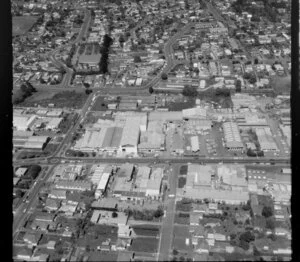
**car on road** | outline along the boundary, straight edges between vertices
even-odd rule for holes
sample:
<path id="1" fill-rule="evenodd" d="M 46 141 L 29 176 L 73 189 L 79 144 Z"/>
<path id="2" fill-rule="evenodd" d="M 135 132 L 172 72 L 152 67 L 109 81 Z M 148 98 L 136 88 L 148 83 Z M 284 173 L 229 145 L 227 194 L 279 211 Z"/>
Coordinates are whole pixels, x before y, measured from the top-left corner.
<path id="1" fill-rule="evenodd" d="M 169 198 L 174 198 L 176 196 L 173 194 L 169 194 Z"/>

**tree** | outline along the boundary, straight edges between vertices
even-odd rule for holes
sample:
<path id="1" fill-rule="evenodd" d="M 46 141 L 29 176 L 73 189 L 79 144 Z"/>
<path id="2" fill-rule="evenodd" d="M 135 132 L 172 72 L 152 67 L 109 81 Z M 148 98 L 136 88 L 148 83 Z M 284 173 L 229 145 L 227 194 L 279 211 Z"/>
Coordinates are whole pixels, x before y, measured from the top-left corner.
<path id="1" fill-rule="evenodd" d="M 88 95 L 92 93 L 93 91 L 92 90 L 87 88 L 85 91 L 86 94 Z"/>
<path id="2" fill-rule="evenodd" d="M 153 87 L 149 87 L 149 92 L 151 95 L 154 91 Z"/>
<path id="3" fill-rule="evenodd" d="M 89 88 L 90 86 L 90 84 L 89 83 L 85 83 L 83 84 L 85 88 Z"/>
<path id="4" fill-rule="evenodd" d="M 117 212 L 113 212 L 112 215 L 113 219 L 114 218 L 118 217 L 118 213 Z"/>
<path id="5" fill-rule="evenodd" d="M 168 77 L 166 73 L 162 73 L 161 76 L 161 77 L 163 80 L 167 80 L 168 78 Z"/>
<path id="6" fill-rule="evenodd" d="M 245 232 L 240 235 L 240 241 L 244 241 L 248 243 L 254 241 L 255 239 L 255 238 L 254 234 L 249 231 L 247 231 Z"/>
<path id="7" fill-rule="evenodd" d="M 269 206 L 264 206 L 262 210 L 262 215 L 266 218 L 271 217 L 273 215 L 273 211 L 271 207 Z"/>
<path id="8" fill-rule="evenodd" d="M 250 200 L 249 201 L 248 199 L 247 204 L 243 205 L 242 208 L 244 211 L 249 211 L 251 209 Z"/>
<path id="9" fill-rule="evenodd" d="M 189 86 L 185 86 L 182 92 L 183 95 L 186 96 L 192 97 L 196 97 L 198 94 L 196 87 Z"/>
<path id="10" fill-rule="evenodd" d="M 255 75 L 252 75 L 249 80 L 248 80 L 250 84 L 252 84 L 256 83 L 257 80 L 256 79 Z"/>
<path id="11" fill-rule="evenodd" d="M 238 79 L 236 82 L 236 92 L 241 92 L 241 80 Z"/>
<path id="12" fill-rule="evenodd" d="M 154 216 L 154 217 L 158 218 L 162 216 L 164 213 L 163 209 L 161 208 L 159 208 L 155 211 Z"/>
<path id="13" fill-rule="evenodd" d="M 134 55 L 134 61 L 135 63 L 139 63 L 142 62 L 141 57 L 136 55 L 135 57 Z"/>
<path id="14" fill-rule="evenodd" d="M 275 223 L 274 218 L 270 217 L 266 220 L 266 228 L 270 229 L 271 230 L 275 229 Z"/>

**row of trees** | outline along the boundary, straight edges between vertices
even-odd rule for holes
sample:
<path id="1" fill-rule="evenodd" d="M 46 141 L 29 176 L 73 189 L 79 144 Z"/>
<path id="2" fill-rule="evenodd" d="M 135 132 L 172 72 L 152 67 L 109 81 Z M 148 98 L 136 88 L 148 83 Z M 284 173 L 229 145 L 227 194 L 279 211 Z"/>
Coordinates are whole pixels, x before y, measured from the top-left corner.
<path id="1" fill-rule="evenodd" d="M 104 37 L 104 39 L 102 47 L 100 53 L 101 51 L 101 55 L 102 55 L 99 63 L 100 73 L 104 74 L 108 72 L 108 61 L 109 49 L 113 41 L 113 40 L 110 36 L 106 34 Z"/>
<path id="2" fill-rule="evenodd" d="M 125 214 L 129 216 L 131 216 L 136 220 L 142 220 L 151 221 L 155 218 L 160 218 L 164 213 L 162 207 L 158 207 L 158 209 L 156 210 L 148 210 L 146 209 L 142 211 L 134 209 L 129 209 L 125 210 Z"/>

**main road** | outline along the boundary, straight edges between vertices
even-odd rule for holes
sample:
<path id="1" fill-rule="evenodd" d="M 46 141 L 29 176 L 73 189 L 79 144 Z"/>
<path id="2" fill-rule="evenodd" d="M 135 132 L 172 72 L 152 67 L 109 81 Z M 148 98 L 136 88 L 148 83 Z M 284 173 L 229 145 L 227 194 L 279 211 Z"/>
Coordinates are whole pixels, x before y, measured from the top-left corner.
<path id="1" fill-rule="evenodd" d="M 13 235 L 16 235 L 15 234 L 19 228 L 19 227 L 23 225 L 25 221 L 25 219 L 30 213 L 30 209 L 34 207 L 34 203 L 36 202 L 38 198 L 38 194 L 45 181 L 47 181 L 47 180 L 52 173 L 54 168 L 55 168 L 55 165 L 53 165 L 45 172 L 42 171 L 35 183 L 29 191 L 26 196 L 28 196 L 28 197 L 25 203 L 22 203 L 16 211 L 14 215 L 13 228 Z"/>

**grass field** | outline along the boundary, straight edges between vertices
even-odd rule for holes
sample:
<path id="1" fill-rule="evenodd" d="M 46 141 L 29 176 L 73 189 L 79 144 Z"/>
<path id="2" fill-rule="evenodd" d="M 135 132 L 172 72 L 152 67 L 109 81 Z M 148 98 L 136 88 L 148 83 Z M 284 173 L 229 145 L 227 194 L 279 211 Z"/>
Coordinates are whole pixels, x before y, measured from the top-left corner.
<path id="1" fill-rule="evenodd" d="M 174 222 L 178 224 L 182 224 L 189 225 L 190 223 L 190 216 L 189 214 L 181 213 L 176 213 L 175 217 L 175 221 Z"/>
<path id="2" fill-rule="evenodd" d="M 182 101 L 183 102 L 172 102 L 166 103 L 170 111 L 180 111 L 184 109 L 188 109 L 189 108 L 194 107 L 195 103 L 195 102 L 194 98 L 187 98 L 186 102 Z"/>
<path id="3" fill-rule="evenodd" d="M 184 203 L 183 201 L 179 201 L 177 202 L 176 203 L 176 209 L 177 211 L 181 211 L 188 212 L 192 210 L 192 204 L 190 203 Z"/>
<path id="4" fill-rule="evenodd" d="M 129 249 L 130 251 L 141 252 L 146 252 L 153 253 L 157 252 L 158 247 L 158 243 L 159 239 L 153 238 L 137 238 L 133 240 L 132 244 Z"/>
<path id="5" fill-rule="evenodd" d="M 276 94 L 289 94 L 291 89 L 291 76 L 286 76 L 288 77 L 275 77 L 271 79 L 270 83 L 274 90 Z"/>
<path id="6" fill-rule="evenodd" d="M 149 225 L 145 224 L 146 225 L 139 225 L 133 226 L 134 231 L 136 235 L 147 236 L 157 236 L 159 233 L 159 228 L 156 226 Z"/>
<path id="7" fill-rule="evenodd" d="M 20 104 L 20 106 L 30 107 L 34 106 L 39 105 L 43 107 L 47 107 L 50 104 L 54 104 L 55 107 L 62 108 L 66 107 L 67 108 L 72 108 L 77 109 L 82 108 L 88 96 L 87 96 L 83 90 L 77 91 L 60 91 L 56 92 L 50 91 L 44 90 L 46 91 L 39 91 L 35 93 L 30 97 Z"/>
<path id="8" fill-rule="evenodd" d="M 24 34 L 29 31 L 36 21 L 38 17 L 30 16 L 18 16 L 12 18 L 12 32 L 13 36 L 21 35 Z"/>

